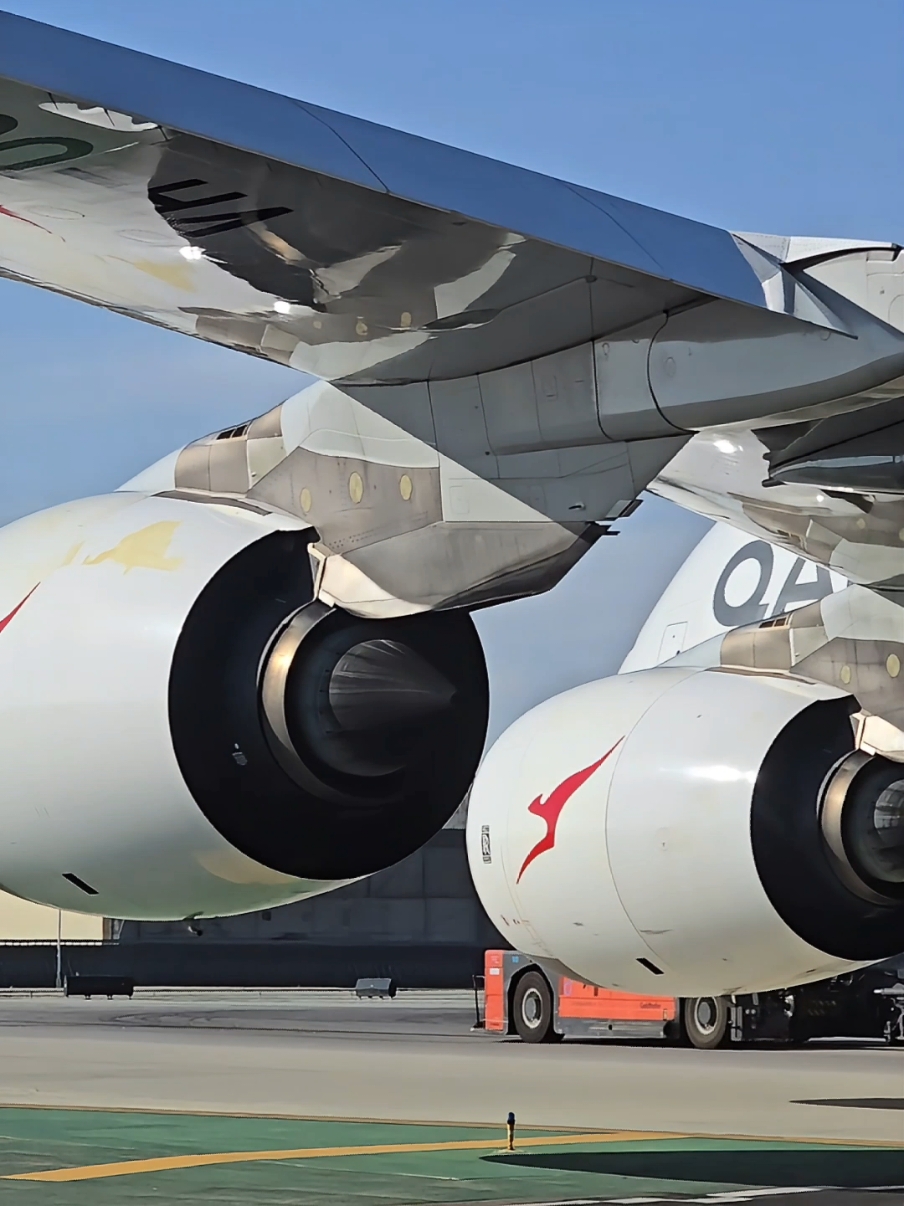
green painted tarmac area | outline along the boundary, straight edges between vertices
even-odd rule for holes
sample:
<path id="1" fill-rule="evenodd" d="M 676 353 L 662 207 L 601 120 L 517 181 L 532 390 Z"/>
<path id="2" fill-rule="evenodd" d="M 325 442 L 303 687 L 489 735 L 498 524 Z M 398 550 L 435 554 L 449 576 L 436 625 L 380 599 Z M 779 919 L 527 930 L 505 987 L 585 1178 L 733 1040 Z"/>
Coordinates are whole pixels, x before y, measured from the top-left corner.
<path id="1" fill-rule="evenodd" d="M 299 1206 L 395 1206 L 402 1203 L 549 1202 L 557 1199 L 634 1197 L 721 1192 L 744 1187 L 833 1185 L 861 1187 L 904 1183 L 904 1148 L 879 1148 L 810 1142 L 693 1137 L 643 1137 L 627 1131 L 608 1134 L 518 1128 L 515 1153 L 504 1152 L 504 1127 L 445 1125 L 53 1109 L 0 1108 L 0 1203 L 26 1202 L 41 1206 L 156 1202 Z M 24 1175 L 65 1178 L 52 1180 L 10 1179 Z"/>

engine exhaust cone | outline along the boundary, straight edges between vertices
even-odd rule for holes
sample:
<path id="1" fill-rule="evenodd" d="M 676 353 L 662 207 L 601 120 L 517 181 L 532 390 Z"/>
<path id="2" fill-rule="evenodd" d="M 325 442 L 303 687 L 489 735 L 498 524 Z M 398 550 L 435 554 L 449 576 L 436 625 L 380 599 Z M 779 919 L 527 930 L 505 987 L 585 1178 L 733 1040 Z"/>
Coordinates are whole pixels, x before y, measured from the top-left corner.
<path id="1" fill-rule="evenodd" d="M 471 637 L 461 629 L 461 617 L 411 617 L 380 622 L 357 618 L 314 601 L 299 610 L 281 631 L 266 660 L 261 683 L 261 701 L 272 751 L 288 774 L 316 791 L 352 793 L 362 806 L 395 790 L 393 783 L 406 768 L 432 764 L 435 751 L 448 746 L 465 721 L 476 682 L 473 665 L 457 656 L 457 648 L 470 654 Z"/>
<path id="2" fill-rule="evenodd" d="M 349 732 L 383 729 L 412 722 L 418 722 L 447 708 L 456 694 L 456 688 L 446 677 L 406 644 L 393 639 L 377 638 L 357 643 L 338 660 L 330 678 L 328 690 L 329 705 L 340 727 Z"/>

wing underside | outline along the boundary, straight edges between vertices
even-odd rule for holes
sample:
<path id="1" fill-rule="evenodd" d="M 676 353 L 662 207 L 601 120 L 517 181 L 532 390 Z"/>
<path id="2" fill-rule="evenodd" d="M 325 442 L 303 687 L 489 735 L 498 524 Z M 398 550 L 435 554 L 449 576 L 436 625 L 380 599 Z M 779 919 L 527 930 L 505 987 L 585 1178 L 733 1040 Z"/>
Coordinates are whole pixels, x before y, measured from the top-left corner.
<path id="1" fill-rule="evenodd" d="M 728 232 L 324 109 L 0 12 L 0 272 L 329 378 L 364 383 L 459 378 L 542 356 L 704 299 L 720 298 L 742 306 L 772 308 L 756 252 Z"/>

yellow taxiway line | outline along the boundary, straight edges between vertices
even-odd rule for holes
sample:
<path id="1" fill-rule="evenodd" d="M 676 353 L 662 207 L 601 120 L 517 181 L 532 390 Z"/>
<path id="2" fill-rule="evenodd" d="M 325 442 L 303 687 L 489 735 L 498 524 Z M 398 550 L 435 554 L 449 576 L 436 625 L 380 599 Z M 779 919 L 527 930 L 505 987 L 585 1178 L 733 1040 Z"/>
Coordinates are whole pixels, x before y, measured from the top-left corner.
<path id="1" fill-rule="evenodd" d="M 502 1150 L 500 1139 L 433 1142 L 249 1151 L 175 1155 L 5 1175 L 0 1179 L 48 1182 L 69 1182 L 207 1166 L 260 1161 L 280 1161 L 352 1156 L 478 1150 Z M 684 1138 L 673 1133 L 659 1133 L 635 1131 L 610 1132 L 541 1136 L 531 1135 L 518 1139 L 516 1147 L 555 1147 L 579 1144 L 592 1144 Z"/>

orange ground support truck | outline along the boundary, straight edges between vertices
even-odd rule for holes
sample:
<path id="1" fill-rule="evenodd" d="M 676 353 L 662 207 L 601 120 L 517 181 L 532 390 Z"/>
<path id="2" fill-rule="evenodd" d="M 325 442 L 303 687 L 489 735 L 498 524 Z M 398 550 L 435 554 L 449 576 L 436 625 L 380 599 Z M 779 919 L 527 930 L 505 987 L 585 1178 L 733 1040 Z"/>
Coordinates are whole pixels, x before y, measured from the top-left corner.
<path id="1" fill-rule="evenodd" d="M 624 993 L 598 988 L 540 966 L 529 956 L 514 950 L 487 950 L 485 956 L 483 1020 L 477 1024 L 489 1032 L 517 1034 L 526 1042 L 552 1042 L 564 1037 L 619 1039 L 664 1039 L 710 1050 L 728 1043 L 762 1040 L 797 1043 L 816 1037 L 867 1037 L 904 1045 L 904 956 L 857 972 L 790 989 L 733 997 L 675 998 Z"/>
<path id="2" fill-rule="evenodd" d="M 618 992 L 588 985 L 566 976 L 548 977 L 528 956 L 512 950 L 488 950 L 485 954 L 484 1026 L 487 1031 L 516 1033 L 527 1042 L 549 1041 L 559 1036 L 625 1038 L 659 1038 L 677 1035 L 678 1004 L 674 997 L 645 996 Z"/>

